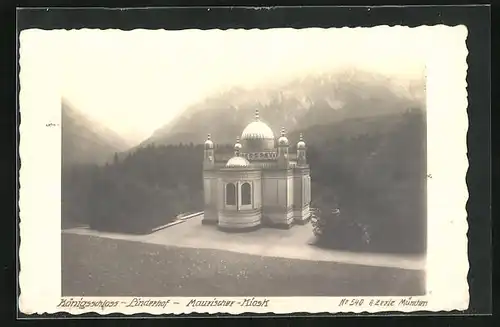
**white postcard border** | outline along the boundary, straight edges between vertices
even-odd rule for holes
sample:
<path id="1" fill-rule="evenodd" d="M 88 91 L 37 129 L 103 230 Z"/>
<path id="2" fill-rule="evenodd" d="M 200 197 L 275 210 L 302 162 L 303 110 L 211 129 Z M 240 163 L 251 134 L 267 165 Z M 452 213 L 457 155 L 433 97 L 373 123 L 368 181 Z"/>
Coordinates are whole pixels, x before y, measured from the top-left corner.
<path id="1" fill-rule="evenodd" d="M 426 39 L 427 67 L 427 139 L 428 177 L 428 224 L 427 295 L 410 299 L 426 302 L 425 306 L 398 304 L 408 297 L 376 298 L 364 297 L 362 305 L 340 306 L 341 297 L 287 297 L 255 298 L 260 301 L 269 300 L 266 307 L 219 306 L 191 308 L 185 305 L 194 298 L 150 298 L 156 301 L 169 301 L 170 305 L 126 307 L 134 298 L 83 298 L 84 301 L 117 301 L 116 306 L 95 303 L 83 308 L 76 307 L 70 308 L 58 307 L 61 301 L 61 74 L 57 56 L 58 36 L 69 32 L 64 30 L 53 30 L 49 31 L 34 29 L 22 31 L 20 38 L 20 89 L 19 102 L 21 114 L 19 154 L 21 158 L 20 175 L 20 272 L 19 276 L 20 290 L 19 307 L 21 312 L 28 314 L 66 312 L 77 314 L 88 312 L 97 312 L 101 314 L 120 312 L 125 314 L 144 313 L 158 314 L 205 313 L 292 313 L 296 312 L 319 313 L 329 312 L 438 311 L 465 310 L 469 303 L 467 276 L 469 267 L 467 251 L 467 219 L 466 204 L 468 197 L 466 178 L 468 166 L 466 139 L 468 126 L 466 81 L 467 67 L 466 26 L 438 26 L 413 27 Z M 380 300 L 394 300 L 397 305 L 389 306 L 375 306 L 373 301 Z M 241 301 L 245 298 L 235 298 L 215 297 L 219 300 Z M 411 28 L 380 26 L 371 29 Z M 134 30 L 126 33 L 147 33 L 147 30 Z M 200 297 L 195 300 L 214 300 Z M 205 33 L 220 33 L 213 30 Z M 345 297 L 350 301 L 357 298 Z"/>

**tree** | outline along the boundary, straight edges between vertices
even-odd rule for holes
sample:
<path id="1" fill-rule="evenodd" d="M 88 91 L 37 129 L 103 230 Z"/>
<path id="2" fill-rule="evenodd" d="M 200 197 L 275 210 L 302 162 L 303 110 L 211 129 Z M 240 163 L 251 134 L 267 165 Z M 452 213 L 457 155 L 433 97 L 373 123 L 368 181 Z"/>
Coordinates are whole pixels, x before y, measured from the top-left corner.
<path id="1" fill-rule="evenodd" d="M 377 251 L 421 252 L 425 250 L 426 214 L 425 192 L 426 184 L 426 143 L 425 116 L 419 109 L 409 113 L 365 119 L 345 120 L 334 128 L 330 125 L 316 127 L 303 131 L 307 136 L 307 155 L 311 170 L 313 207 L 319 210 L 313 213 L 322 234 L 317 241 L 324 246 L 349 249 L 360 248 Z M 202 164 L 203 158 L 203 143 L 192 147 L 183 145 L 159 145 L 140 148 L 104 166 L 96 167 L 80 166 L 62 170 L 62 223 L 70 221 L 91 222 L 96 229 L 112 229 L 118 232 L 128 230 L 141 230 L 165 224 L 179 213 L 203 210 Z M 232 153 L 234 144 L 224 144 L 215 151 Z M 290 135 L 290 139 L 299 139 L 297 135 Z M 333 209 L 341 209 L 338 213 L 334 213 Z"/>
<path id="2" fill-rule="evenodd" d="M 310 131 L 307 135 L 313 135 L 315 141 L 308 141 L 308 161 L 311 167 L 312 189 L 312 199 L 316 202 L 312 206 L 321 209 L 315 213 L 322 229 L 316 229 L 316 234 L 323 232 L 317 243 L 327 247 L 354 250 L 389 252 L 422 253 L 426 248 L 425 180 L 425 116 L 419 109 L 409 113 L 380 117 L 369 122 L 368 126 L 373 131 L 357 130 L 347 121 L 342 122 L 345 129 L 343 141 L 332 141 L 340 138 L 335 136 L 336 130 L 332 128 L 326 129 L 316 128 L 316 132 Z M 329 193 L 333 193 L 342 205 L 341 213 L 337 218 L 332 217 L 333 201 Z"/>
<path id="3" fill-rule="evenodd" d="M 202 147 L 168 146 L 148 146 L 137 150 L 123 157 L 121 161 L 114 158 L 112 162 L 100 167 L 75 167 L 71 169 L 64 169 L 62 181 L 63 193 L 62 216 L 63 224 L 76 220 L 89 224 L 93 229 L 138 233 L 150 232 L 152 228 L 165 224 L 174 219 L 177 214 L 188 211 L 197 211 L 202 210 L 203 203 L 202 192 L 202 169 L 201 165 L 203 153 Z"/>

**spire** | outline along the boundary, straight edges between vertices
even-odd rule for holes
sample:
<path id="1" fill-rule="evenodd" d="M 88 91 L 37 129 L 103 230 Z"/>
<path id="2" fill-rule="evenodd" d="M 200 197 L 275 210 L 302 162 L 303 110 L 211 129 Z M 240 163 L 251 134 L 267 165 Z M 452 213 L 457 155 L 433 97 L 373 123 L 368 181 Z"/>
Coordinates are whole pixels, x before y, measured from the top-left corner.
<path id="1" fill-rule="evenodd" d="M 285 129 L 283 126 L 281 129 L 281 136 L 285 136 L 286 134 Z"/>
<path id="2" fill-rule="evenodd" d="M 304 134 L 300 133 L 299 138 L 299 142 L 297 144 L 297 148 L 298 150 L 305 149 L 306 146 L 304 140 L 303 135 Z"/>
<path id="3" fill-rule="evenodd" d="M 260 120 L 259 114 L 259 110 L 257 108 L 255 111 L 255 120 L 258 121 Z"/>
<path id="4" fill-rule="evenodd" d="M 211 134 L 208 134 L 207 136 L 207 140 L 205 142 L 205 148 L 206 150 L 213 149 L 214 145 L 212 141 L 211 140 Z"/>

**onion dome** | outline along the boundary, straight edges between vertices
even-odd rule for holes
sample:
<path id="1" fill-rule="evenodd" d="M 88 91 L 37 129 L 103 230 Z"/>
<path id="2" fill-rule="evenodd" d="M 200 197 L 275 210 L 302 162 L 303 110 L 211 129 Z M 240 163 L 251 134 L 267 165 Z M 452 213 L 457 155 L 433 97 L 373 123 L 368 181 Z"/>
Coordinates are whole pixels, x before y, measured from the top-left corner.
<path id="1" fill-rule="evenodd" d="M 305 149 L 306 147 L 306 145 L 303 139 L 303 135 L 304 134 L 300 133 L 299 142 L 297 144 L 297 149 Z"/>
<path id="2" fill-rule="evenodd" d="M 207 139 L 204 144 L 205 145 L 205 149 L 213 149 L 214 147 L 214 145 L 211 139 L 211 135 L 209 134 L 208 133 Z"/>
<path id="3" fill-rule="evenodd" d="M 227 161 L 229 162 L 226 163 L 226 167 L 231 168 L 237 168 L 248 167 L 250 164 L 246 158 L 242 157 L 236 155 Z"/>
<path id="4" fill-rule="evenodd" d="M 284 126 L 281 130 L 281 135 L 279 139 L 278 140 L 278 145 L 283 146 L 288 146 L 289 144 L 288 138 L 286 136 L 285 130 Z"/>
<path id="5" fill-rule="evenodd" d="M 257 109 L 255 115 L 255 120 L 246 126 L 242 133 L 241 140 L 274 140 L 274 134 L 271 128 L 265 123 L 261 121 L 259 116 L 259 112 Z"/>
<path id="6" fill-rule="evenodd" d="M 247 167 L 251 164 L 249 162 L 246 158 L 239 156 L 239 153 L 242 147 L 242 146 L 239 141 L 239 137 L 238 136 L 235 145 L 234 144 L 235 156 L 231 158 L 230 158 L 226 164 L 226 167 L 230 168 Z"/>
<path id="7" fill-rule="evenodd" d="M 242 148 L 242 145 L 241 145 L 239 137 L 238 136 L 235 144 L 234 147 L 235 152 L 239 152 Z"/>
<path id="8" fill-rule="evenodd" d="M 228 160 L 227 164 L 226 162 L 226 167 L 230 168 L 247 167 L 251 164 L 249 162 L 246 158 L 239 156 L 239 153 L 242 147 L 242 146 L 239 141 L 239 137 L 237 137 L 236 143 L 234 147 L 235 152 L 235 156 Z"/>

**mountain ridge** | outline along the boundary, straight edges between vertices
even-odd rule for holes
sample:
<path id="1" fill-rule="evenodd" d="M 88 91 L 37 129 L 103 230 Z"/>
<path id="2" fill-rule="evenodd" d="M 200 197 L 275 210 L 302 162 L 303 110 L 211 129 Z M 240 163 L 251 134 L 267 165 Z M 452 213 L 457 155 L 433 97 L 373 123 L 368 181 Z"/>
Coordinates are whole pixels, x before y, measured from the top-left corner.
<path id="1" fill-rule="evenodd" d="M 154 143 L 159 144 L 198 143 L 205 139 L 209 132 L 216 143 L 232 143 L 243 129 L 252 120 L 256 108 L 260 111 L 262 120 L 269 124 L 276 136 L 283 126 L 289 131 L 310 127 L 320 123 L 325 124 L 341 121 L 345 119 L 402 112 L 411 108 L 420 108 L 424 111 L 425 85 L 421 80 L 407 81 L 405 85 L 393 78 L 382 75 L 354 69 L 348 69 L 333 74 L 322 74 L 294 79 L 273 88 L 252 88 L 234 87 L 209 97 L 190 106 L 180 113 L 169 122 L 152 133 L 150 137 L 142 142 L 139 147 Z"/>
<path id="2" fill-rule="evenodd" d="M 61 101 L 62 123 L 62 160 L 63 166 L 78 164 L 103 164 L 112 159 L 114 153 L 125 151 L 130 148 L 130 144 L 115 132 L 102 124 L 93 120 L 75 107 L 68 99 L 62 98 Z"/>

